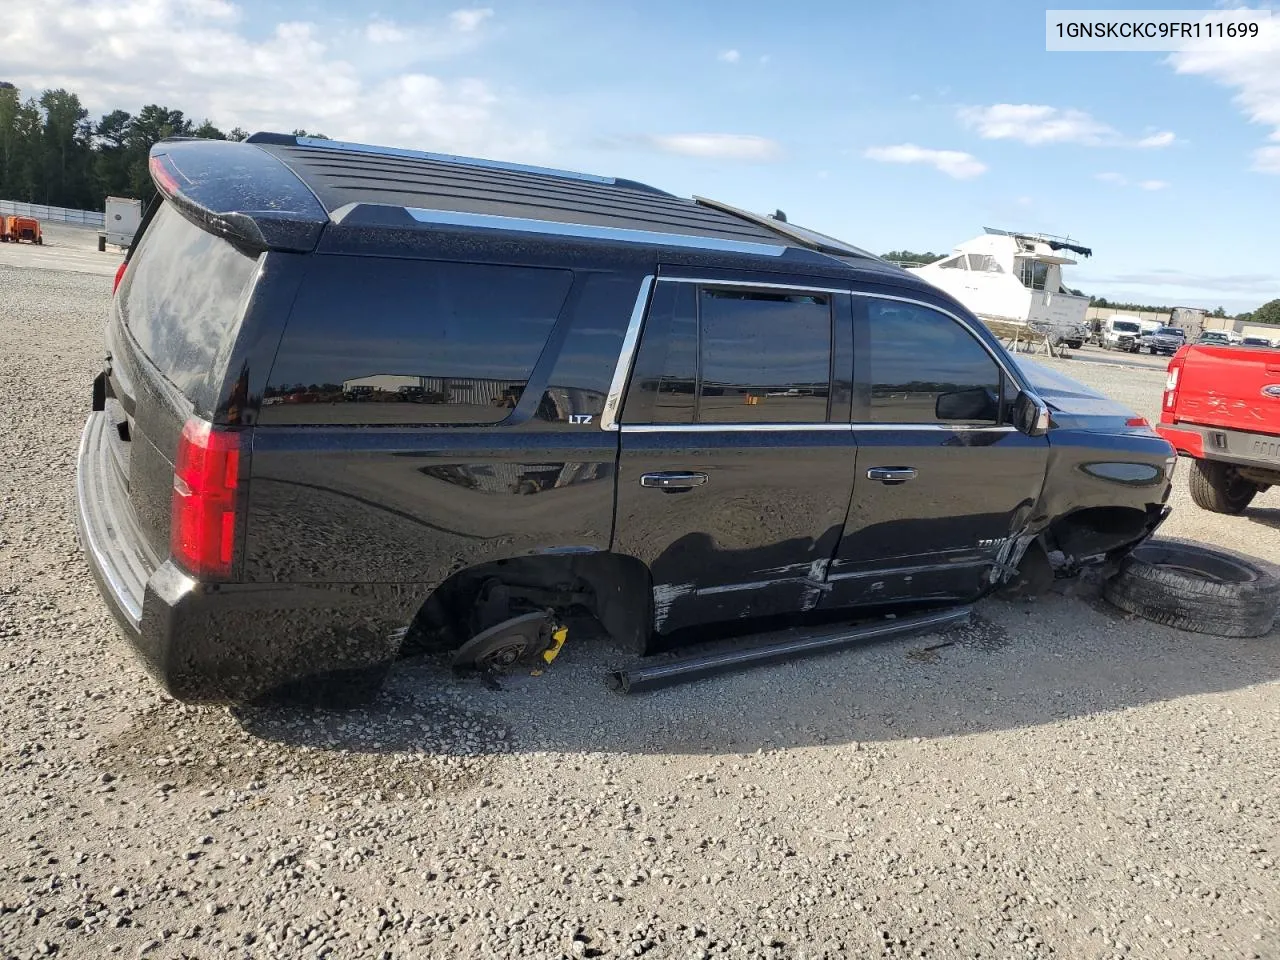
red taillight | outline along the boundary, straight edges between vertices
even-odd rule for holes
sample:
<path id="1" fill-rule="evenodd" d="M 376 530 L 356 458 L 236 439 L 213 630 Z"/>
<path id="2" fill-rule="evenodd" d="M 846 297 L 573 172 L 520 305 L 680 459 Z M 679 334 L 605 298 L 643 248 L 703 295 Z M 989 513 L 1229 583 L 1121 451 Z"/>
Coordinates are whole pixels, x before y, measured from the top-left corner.
<path id="1" fill-rule="evenodd" d="M 235 514 L 240 454 L 240 433 L 215 429 L 200 419 L 191 419 L 184 426 L 177 451 L 173 489 L 171 535 L 171 550 L 174 560 L 196 577 L 225 578 L 231 575 L 235 540 Z"/>
<path id="2" fill-rule="evenodd" d="M 148 167 L 153 180 L 159 190 L 167 197 L 172 197 L 180 192 L 178 182 L 175 175 L 177 169 L 172 167 L 172 162 L 166 155 L 150 156 Z"/>
<path id="3" fill-rule="evenodd" d="M 115 273 L 112 290 L 112 295 L 114 296 L 123 278 L 127 265 L 127 261 L 122 261 Z"/>
<path id="4" fill-rule="evenodd" d="M 1161 421 L 1173 421 L 1172 412 L 1176 407 L 1181 371 L 1185 361 L 1182 350 L 1169 362 L 1166 384 L 1163 394 Z"/>
<path id="5" fill-rule="evenodd" d="M 1140 417 L 1133 417 L 1126 420 L 1126 426 L 1133 428 L 1150 428 L 1150 423 L 1146 418 Z"/>

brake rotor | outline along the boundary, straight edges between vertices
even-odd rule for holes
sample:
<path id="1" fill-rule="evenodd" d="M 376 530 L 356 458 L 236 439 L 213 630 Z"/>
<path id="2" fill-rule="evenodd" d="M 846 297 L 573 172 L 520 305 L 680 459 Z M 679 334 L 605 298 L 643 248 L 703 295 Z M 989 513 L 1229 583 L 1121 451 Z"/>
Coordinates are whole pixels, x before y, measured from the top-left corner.
<path id="1" fill-rule="evenodd" d="M 551 642 L 551 620 L 547 613 L 535 611 L 497 624 L 473 636 L 455 651 L 452 661 L 454 668 L 468 668 L 488 672 L 499 672 L 509 669 L 521 661 L 534 659 L 548 648 Z"/>

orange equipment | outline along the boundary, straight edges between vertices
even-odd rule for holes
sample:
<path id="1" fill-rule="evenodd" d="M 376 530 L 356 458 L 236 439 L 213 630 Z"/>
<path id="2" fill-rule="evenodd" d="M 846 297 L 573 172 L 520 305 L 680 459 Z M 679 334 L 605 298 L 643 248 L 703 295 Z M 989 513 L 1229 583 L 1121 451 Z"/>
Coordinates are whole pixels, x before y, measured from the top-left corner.
<path id="1" fill-rule="evenodd" d="M 4 233 L 4 240 L 11 242 L 19 242 L 24 240 L 37 244 L 43 244 L 40 222 L 34 218 L 21 216 L 9 216 L 5 218 L 6 222 Z"/>

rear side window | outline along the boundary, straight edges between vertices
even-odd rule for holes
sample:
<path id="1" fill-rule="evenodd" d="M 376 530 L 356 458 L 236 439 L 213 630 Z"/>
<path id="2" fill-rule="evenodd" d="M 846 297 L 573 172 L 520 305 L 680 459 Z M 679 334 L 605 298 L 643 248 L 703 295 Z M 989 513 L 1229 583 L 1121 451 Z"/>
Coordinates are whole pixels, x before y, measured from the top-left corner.
<path id="1" fill-rule="evenodd" d="M 495 423 L 506 418 L 519 401 L 572 285 L 573 273 L 568 270 L 465 263 L 328 256 L 316 256 L 293 309 L 264 396 L 260 422 L 279 424 L 340 423 L 382 424 Z"/>
<path id="2" fill-rule="evenodd" d="M 910 424 L 963 423 L 998 423 L 1004 376 L 997 362 L 970 332 L 949 317 L 927 307 L 896 301 L 869 299 L 868 308 L 872 419 L 877 422 Z"/>
<path id="3" fill-rule="evenodd" d="M 827 419 L 831 357 L 831 310 L 829 297 L 821 295 L 696 287 L 690 283 L 659 283 L 647 316 L 621 422 L 629 424 L 720 424 L 821 423 Z"/>
<path id="4" fill-rule="evenodd" d="M 827 296 L 703 290 L 700 303 L 701 367 L 698 420 L 703 423 L 761 423 L 782 422 L 815 423 L 826 421 L 831 359 L 831 312 Z"/>
<path id="5" fill-rule="evenodd" d="M 118 302 L 123 321 L 141 350 L 175 387 L 202 409 L 212 409 L 238 331 L 244 306 L 259 260 L 193 224 L 166 201 L 143 234 L 122 281 Z"/>

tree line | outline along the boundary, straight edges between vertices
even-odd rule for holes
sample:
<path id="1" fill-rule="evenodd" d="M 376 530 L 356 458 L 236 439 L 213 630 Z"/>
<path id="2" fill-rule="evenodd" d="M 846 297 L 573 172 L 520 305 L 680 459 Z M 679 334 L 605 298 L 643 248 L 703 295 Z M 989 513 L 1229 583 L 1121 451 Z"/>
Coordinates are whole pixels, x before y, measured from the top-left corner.
<path id="1" fill-rule="evenodd" d="M 106 196 L 121 196 L 147 200 L 155 193 L 148 170 L 148 154 L 153 145 L 166 137 L 181 136 L 223 140 L 243 140 L 250 134 L 237 126 L 226 133 L 207 119 L 197 123 L 179 110 L 156 104 L 145 105 L 135 115 L 119 108 L 93 120 L 77 94 L 64 89 L 45 90 L 40 96 L 22 100 L 20 92 L 12 83 L 0 81 L 0 198 L 76 209 L 103 210 Z M 308 135 L 305 130 L 294 130 L 295 135 Z"/>

